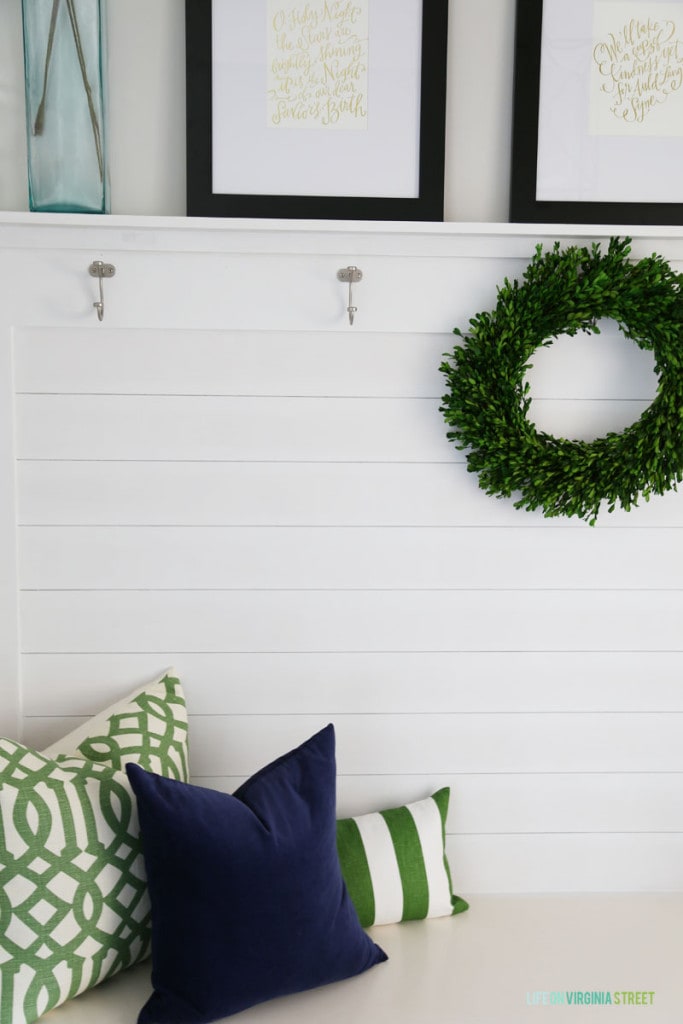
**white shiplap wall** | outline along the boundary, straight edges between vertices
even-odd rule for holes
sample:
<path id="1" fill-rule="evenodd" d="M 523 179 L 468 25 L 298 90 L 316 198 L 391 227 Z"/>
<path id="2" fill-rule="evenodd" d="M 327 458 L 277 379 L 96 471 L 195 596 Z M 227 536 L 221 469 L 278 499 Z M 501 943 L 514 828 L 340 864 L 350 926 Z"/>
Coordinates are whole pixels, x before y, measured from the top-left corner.
<path id="1" fill-rule="evenodd" d="M 448 842 L 457 888 L 463 891 L 671 889 L 683 886 L 683 637 L 683 495 L 672 493 L 633 511 L 603 517 L 597 527 L 520 512 L 483 494 L 451 444 L 438 409 L 445 382 L 437 369 L 453 328 L 494 303 L 496 283 L 522 272 L 539 239 L 567 241 L 566 230 L 437 226 L 262 224 L 14 216 L 0 224 L 0 267 L 3 282 L 0 445 L 3 503 L 0 543 L 8 567 L 1 596 L 12 627 L 13 560 L 16 549 L 20 644 L 10 628 L 2 638 L 4 729 L 15 730 L 14 704 L 25 740 L 41 746 L 170 663 L 185 682 L 191 716 L 192 768 L 196 781 L 226 789 L 330 720 L 337 729 L 340 814 L 422 797 L 441 784 L 453 786 Z M 599 351 L 593 338 L 554 346 L 534 370 L 535 408 L 550 428 L 585 435 L 630 423 L 653 395 L 651 361 L 608 330 Z M 97 324 L 87 266 L 93 257 L 115 262 L 118 276 L 105 284 L 105 321 Z M 683 233 L 671 230 L 635 239 L 634 250 L 683 261 Z M 352 262 L 364 269 L 355 327 L 345 322 L 346 293 L 335 270 Z"/>

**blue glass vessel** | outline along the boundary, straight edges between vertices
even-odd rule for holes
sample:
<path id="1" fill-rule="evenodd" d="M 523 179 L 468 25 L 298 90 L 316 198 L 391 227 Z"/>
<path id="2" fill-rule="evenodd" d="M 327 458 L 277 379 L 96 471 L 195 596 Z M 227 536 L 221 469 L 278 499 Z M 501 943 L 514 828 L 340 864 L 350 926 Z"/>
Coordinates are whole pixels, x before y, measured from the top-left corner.
<path id="1" fill-rule="evenodd" d="M 106 116 L 106 0 L 22 0 L 28 157 L 29 206 L 32 211 L 109 213 L 109 197 L 105 122 Z"/>

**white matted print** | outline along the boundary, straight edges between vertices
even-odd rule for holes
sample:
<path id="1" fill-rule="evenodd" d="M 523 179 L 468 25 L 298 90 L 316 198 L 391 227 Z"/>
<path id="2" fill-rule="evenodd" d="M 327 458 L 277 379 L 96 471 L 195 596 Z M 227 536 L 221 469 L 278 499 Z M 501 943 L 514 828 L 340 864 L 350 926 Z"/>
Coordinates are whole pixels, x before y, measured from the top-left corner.
<path id="1" fill-rule="evenodd" d="M 420 190 L 420 135 L 422 0 L 279 0 L 213 0 L 212 71 L 212 191 L 247 195 L 417 197 Z M 332 125 L 324 123 L 327 101 L 340 116 Z M 359 40 L 344 53 L 344 33 L 357 35 Z M 296 132 L 282 130 L 282 119 L 300 121 Z M 354 88 L 346 107 L 342 100 L 350 84 Z M 287 74 L 286 52 L 292 53 L 291 75 Z M 288 93 L 294 102 L 285 106 Z M 279 110 L 283 118 L 274 124 Z"/>
<path id="2" fill-rule="evenodd" d="M 683 177 L 680 170 L 683 160 L 683 3 L 662 3 L 657 0 L 544 0 L 542 35 L 536 199 L 542 201 L 613 203 L 683 203 Z"/>
<path id="3" fill-rule="evenodd" d="M 598 135 L 623 135 L 627 137 L 669 135 L 683 138 L 683 3 L 659 3 L 650 5 L 644 13 L 643 4 L 631 1 L 619 3 L 596 3 L 594 10 L 590 120 L 590 133 Z"/>
<path id="4" fill-rule="evenodd" d="M 333 4 L 326 0 L 307 4 L 268 0 L 266 25 L 267 37 L 267 125 L 272 128 L 299 128 L 329 131 L 366 129 L 368 121 L 368 0 L 356 0 L 352 3 Z"/>

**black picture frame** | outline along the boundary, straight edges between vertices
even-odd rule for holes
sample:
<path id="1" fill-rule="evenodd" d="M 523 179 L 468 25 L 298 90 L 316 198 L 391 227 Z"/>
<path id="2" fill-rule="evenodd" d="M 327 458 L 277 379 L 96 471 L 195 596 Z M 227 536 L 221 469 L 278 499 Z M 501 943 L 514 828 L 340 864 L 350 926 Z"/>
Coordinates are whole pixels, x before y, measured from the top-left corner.
<path id="1" fill-rule="evenodd" d="M 510 221 L 517 223 L 578 223 L 588 225 L 674 225 L 683 224 L 683 203 L 660 202 L 542 201 L 537 200 L 537 173 L 539 141 L 539 116 L 544 0 L 517 0 L 516 17 L 511 181 L 510 194 Z"/>
<path id="2" fill-rule="evenodd" d="M 213 173 L 212 62 L 213 0 L 185 0 L 186 42 L 187 216 L 422 221 L 443 221 L 444 189 L 447 34 L 448 0 L 422 0 L 421 81 L 419 124 L 419 178 L 418 195 L 409 198 L 396 196 L 241 194 L 214 192 L 212 183 Z M 265 0 L 245 0 L 250 6 Z"/>

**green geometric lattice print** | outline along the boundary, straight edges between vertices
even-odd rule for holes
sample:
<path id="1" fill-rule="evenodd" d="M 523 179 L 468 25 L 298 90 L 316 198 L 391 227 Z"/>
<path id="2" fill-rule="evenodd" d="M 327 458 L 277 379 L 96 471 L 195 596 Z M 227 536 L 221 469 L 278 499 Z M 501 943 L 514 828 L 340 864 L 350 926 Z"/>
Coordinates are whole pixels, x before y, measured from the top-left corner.
<path id="1" fill-rule="evenodd" d="M 166 676 L 109 708 L 47 749 L 42 752 L 62 762 L 65 756 L 74 755 L 121 770 L 126 762 L 133 762 L 150 771 L 187 782 L 189 778 L 188 757 L 188 733 L 186 704 L 180 681 L 172 676 Z"/>
<path id="2" fill-rule="evenodd" d="M 0 950 L 2 978 L 0 1017 L 3 1021 L 34 1021 L 46 1011 L 146 955 L 150 939 L 150 916 L 135 803 L 120 772 L 85 761 L 67 770 L 27 748 L 6 740 L 0 742 L 0 767 L 2 774 L 0 849 Z"/>
<path id="3" fill-rule="evenodd" d="M 8 739 L 0 739 L 0 1022 L 31 1024 L 48 1010 L 147 956 L 150 948 L 150 912 L 136 803 L 121 763 L 132 761 L 177 778 L 187 778 L 187 726 L 184 700 L 177 680 L 163 680 L 112 709 L 92 721 L 93 733 L 87 738 L 82 727 L 55 747 L 77 741 L 79 751 L 98 760 L 62 755 L 52 758 Z M 169 705 L 162 698 L 163 691 L 173 699 Z"/>

